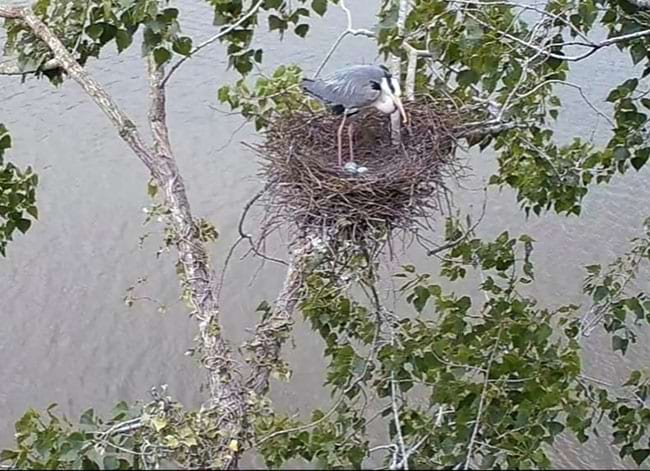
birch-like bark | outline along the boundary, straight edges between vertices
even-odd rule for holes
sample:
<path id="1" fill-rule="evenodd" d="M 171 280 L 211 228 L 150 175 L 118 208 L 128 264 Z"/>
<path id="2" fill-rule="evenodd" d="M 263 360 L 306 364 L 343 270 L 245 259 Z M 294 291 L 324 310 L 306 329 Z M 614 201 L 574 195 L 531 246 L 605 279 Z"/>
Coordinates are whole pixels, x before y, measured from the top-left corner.
<path id="1" fill-rule="evenodd" d="M 183 284 L 196 317 L 199 321 L 199 342 L 202 362 L 207 370 L 210 398 L 201 410 L 218 420 L 221 435 L 216 440 L 212 463 L 206 465 L 228 468 L 236 466 L 241 435 L 245 428 L 246 398 L 242 383 L 229 346 L 220 333 L 216 292 L 216 275 L 209 266 L 207 252 L 201 240 L 193 217 L 183 181 L 172 153 L 167 130 L 165 110 L 165 99 L 162 71 L 150 66 L 150 83 L 151 105 L 149 119 L 154 141 L 154 149 L 150 149 L 144 142 L 135 124 L 117 105 L 101 85 L 81 67 L 53 32 L 29 9 L 0 7 L 0 17 L 22 20 L 50 49 L 55 59 L 71 78 L 77 82 L 86 93 L 108 117 L 120 136 L 147 167 L 164 195 L 165 203 L 170 211 L 169 222 L 176 236 L 176 246 L 179 258 L 184 270 Z"/>
<path id="2" fill-rule="evenodd" d="M 399 0 L 399 5 L 397 25 L 398 34 L 401 38 L 404 36 L 406 19 L 408 14 L 409 0 Z M 391 115 L 391 129 L 392 131 L 391 136 L 394 143 L 399 145 L 401 133 L 401 120 L 400 113 L 397 111 Z M 391 71 L 393 75 L 397 80 L 401 80 L 402 64 L 401 56 L 393 55 L 391 63 Z"/>
<path id="3" fill-rule="evenodd" d="M 293 314 L 297 307 L 300 297 L 305 268 L 305 262 L 308 255 L 310 244 L 304 240 L 294 252 L 288 268 L 283 286 L 268 317 L 263 319 L 256 325 L 254 337 L 244 345 L 253 355 L 249 362 L 251 366 L 251 372 L 246 384 L 247 388 L 259 396 L 268 393 L 270 377 L 274 370 L 284 369 L 281 359 L 281 348 L 289 337 L 293 324 Z"/>
<path id="4" fill-rule="evenodd" d="M 407 72 L 405 82 L 405 96 L 408 101 L 413 101 L 415 97 L 415 85 L 417 66 L 418 55 L 418 51 L 407 43 L 405 42 L 404 44 L 408 54 Z"/>

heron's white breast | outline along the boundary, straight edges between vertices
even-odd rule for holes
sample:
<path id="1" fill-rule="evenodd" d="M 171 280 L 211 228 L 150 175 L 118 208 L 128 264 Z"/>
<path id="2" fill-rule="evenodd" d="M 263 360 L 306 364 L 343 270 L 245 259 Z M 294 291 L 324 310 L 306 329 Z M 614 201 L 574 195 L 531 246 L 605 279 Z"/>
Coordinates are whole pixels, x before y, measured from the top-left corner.
<path id="1" fill-rule="evenodd" d="M 372 105 L 380 111 L 386 114 L 390 114 L 396 111 L 396 106 L 392 90 L 391 89 L 386 78 L 382 78 L 380 85 L 381 92 L 379 96 Z"/>
<path id="2" fill-rule="evenodd" d="M 382 93 L 378 99 L 373 103 L 373 106 L 383 113 L 387 114 L 391 114 L 396 110 L 396 106 L 392 98 L 386 94 Z"/>

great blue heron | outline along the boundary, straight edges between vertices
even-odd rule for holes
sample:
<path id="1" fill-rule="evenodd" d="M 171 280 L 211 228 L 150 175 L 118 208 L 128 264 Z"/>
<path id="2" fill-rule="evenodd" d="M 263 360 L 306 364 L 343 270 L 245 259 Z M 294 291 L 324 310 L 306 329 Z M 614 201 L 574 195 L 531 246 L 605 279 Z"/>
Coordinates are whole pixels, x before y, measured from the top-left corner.
<path id="1" fill-rule="evenodd" d="M 389 114 L 399 110 L 404 121 L 407 122 L 407 117 L 400 98 L 401 92 L 398 79 L 393 78 L 388 68 L 382 65 L 354 65 L 339 70 L 328 76 L 321 79 L 303 79 L 302 84 L 303 90 L 326 105 L 337 114 L 342 114 L 343 118 L 337 132 L 338 142 L 338 160 L 340 167 L 342 163 L 342 133 L 347 117 L 359 112 L 362 108 L 373 107 L 384 113 Z M 353 123 L 349 122 L 348 130 L 350 157 L 351 162 L 353 159 Z"/>

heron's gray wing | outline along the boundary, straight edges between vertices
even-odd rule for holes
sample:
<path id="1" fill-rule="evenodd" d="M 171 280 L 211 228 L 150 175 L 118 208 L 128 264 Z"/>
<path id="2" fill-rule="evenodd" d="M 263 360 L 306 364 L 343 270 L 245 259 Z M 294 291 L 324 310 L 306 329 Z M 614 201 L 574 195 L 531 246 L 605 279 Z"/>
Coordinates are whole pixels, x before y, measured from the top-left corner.
<path id="1" fill-rule="evenodd" d="M 344 68 L 325 78 L 316 80 L 304 80 L 302 86 L 310 94 L 330 105 L 341 105 L 348 109 L 360 108 L 371 104 L 382 94 L 378 86 L 385 73 L 379 66 L 368 66 L 364 65 Z"/>

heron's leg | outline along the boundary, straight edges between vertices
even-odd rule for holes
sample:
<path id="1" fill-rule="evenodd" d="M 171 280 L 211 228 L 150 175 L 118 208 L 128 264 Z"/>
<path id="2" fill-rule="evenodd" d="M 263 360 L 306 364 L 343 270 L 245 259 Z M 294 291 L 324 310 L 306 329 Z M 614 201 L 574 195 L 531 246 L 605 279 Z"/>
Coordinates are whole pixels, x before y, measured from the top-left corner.
<path id="1" fill-rule="evenodd" d="M 354 129 L 353 131 L 353 128 L 354 122 L 352 121 L 351 120 L 348 126 L 349 149 L 349 160 L 351 163 L 354 159 L 353 140 Z"/>
<path id="2" fill-rule="evenodd" d="M 344 113 L 342 121 L 338 129 L 337 135 L 338 139 L 337 143 L 338 147 L 338 160 L 339 166 L 342 166 L 342 133 L 346 120 L 347 115 L 345 114 Z"/>

